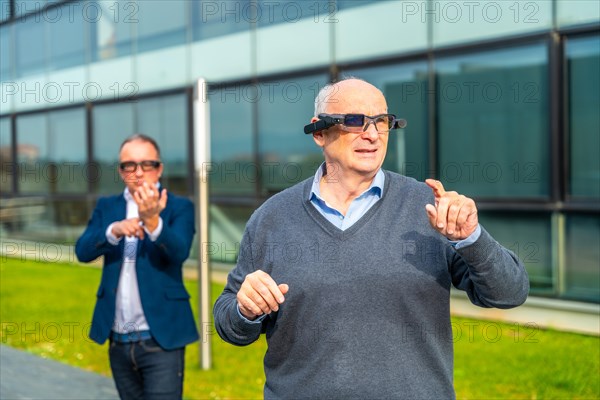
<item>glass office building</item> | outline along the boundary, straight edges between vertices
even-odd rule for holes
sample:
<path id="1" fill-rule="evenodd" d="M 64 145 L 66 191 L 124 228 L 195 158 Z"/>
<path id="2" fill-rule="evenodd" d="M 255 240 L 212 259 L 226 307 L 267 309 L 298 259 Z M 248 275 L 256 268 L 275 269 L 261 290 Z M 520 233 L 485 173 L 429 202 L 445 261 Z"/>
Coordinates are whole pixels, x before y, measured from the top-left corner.
<path id="1" fill-rule="evenodd" d="M 300 0 L 197 1 L 159 0 L 27 1 L 0 0 L 0 74 L 1 84 L 0 137 L 1 164 L 0 179 L 2 240 L 23 239 L 39 243 L 73 244 L 84 227 L 98 197 L 123 190 L 116 169 L 119 143 L 127 136 L 140 131 L 157 139 L 165 165 L 163 184 L 172 192 L 194 198 L 193 84 L 199 76 L 206 79 L 211 121 L 210 217 L 210 255 L 215 262 L 234 263 L 245 222 L 254 209 L 269 196 L 312 175 L 323 157 L 302 128 L 312 117 L 314 96 L 325 84 L 345 76 L 358 76 L 379 86 L 388 99 L 390 111 L 408 120 L 408 128 L 391 133 L 385 168 L 419 179 L 436 176 L 448 187 L 477 199 L 482 224 L 500 241 L 519 255 L 529 270 L 533 295 L 600 303 L 600 2 L 591 0 L 489 1 L 408 1 Z"/>

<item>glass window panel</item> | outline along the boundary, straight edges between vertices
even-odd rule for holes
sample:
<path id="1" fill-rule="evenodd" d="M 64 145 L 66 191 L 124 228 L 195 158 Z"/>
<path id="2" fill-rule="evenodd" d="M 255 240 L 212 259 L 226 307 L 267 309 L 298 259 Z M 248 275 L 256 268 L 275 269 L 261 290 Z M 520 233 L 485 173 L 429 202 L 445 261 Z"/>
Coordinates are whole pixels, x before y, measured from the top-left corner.
<path id="1" fill-rule="evenodd" d="M 0 118 L 0 156 L 1 160 L 0 177 L 0 194 L 12 193 L 12 188 L 14 173 L 12 162 L 13 162 L 12 155 L 12 146 L 11 127 L 10 118 Z"/>
<path id="2" fill-rule="evenodd" d="M 160 183 L 173 193 L 186 194 L 193 194 L 193 188 L 188 187 L 189 166 L 188 153 L 188 125 L 187 98 L 185 94 L 148 99 L 141 101 L 137 104 L 137 125 L 140 132 L 149 136 L 156 140 L 161 152 L 161 158 L 164 164 L 164 170 Z"/>
<path id="3" fill-rule="evenodd" d="M 48 0 L 14 0 L 14 4 L 15 16 L 19 16 L 27 14 L 39 12 L 45 7 Z"/>
<path id="4" fill-rule="evenodd" d="M 588 301 L 600 302 L 600 223 L 600 217 L 597 215 L 574 215 L 567 216 L 566 233 L 566 246 L 565 285 L 566 289 L 565 296 L 571 298 Z"/>
<path id="5" fill-rule="evenodd" d="M 337 10 L 339 10 L 363 6 L 379 2 L 383 2 L 387 0 L 336 0 L 335 3 Z"/>
<path id="6" fill-rule="evenodd" d="M 11 45 L 13 37 L 12 33 L 12 29 L 10 25 L 0 26 L 0 81 L 8 81 L 12 79 L 11 67 L 11 63 L 13 59 L 11 56 Z"/>
<path id="7" fill-rule="evenodd" d="M 127 137 L 135 133 L 134 115 L 132 103 L 120 103 L 97 106 L 93 108 L 93 162 L 90 167 L 98 170 L 97 178 L 93 181 L 97 193 L 104 194 L 112 194 L 120 192 L 124 189 L 123 183 L 118 172 L 117 167 L 120 145 Z"/>
<path id="8" fill-rule="evenodd" d="M 422 2 L 405 2 L 403 19 L 418 19 L 431 25 L 432 31 L 432 41 L 434 47 L 438 47 L 509 36 L 522 35 L 532 32 L 537 32 L 552 29 L 553 1 L 531 1 L 525 0 L 499 1 L 487 0 L 475 2 L 462 2 L 434 0 L 428 3 Z"/>
<path id="9" fill-rule="evenodd" d="M 579 24 L 598 23 L 600 20 L 600 2 L 587 0 L 556 0 L 556 6 L 557 22 L 559 26 L 575 25 Z"/>
<path id="10" fill-rule="evenodd" d="M 196 1 L 192 2 L 192 12 L 193 34 L 194 40 L 203 40 L 249 30 L 252 22 L 256 21 L 255 8 L 250 2 L 243 2 L 236 0 L 228 0 L 217 2 Z"/>
<path id="11" fill-rule="evenodd" d="M 545 198 L 549 195 L 549 153 L 547 48 L 542 45 L 496 51 L 440 60 L 436 65 L 437 79 L 437 98 L 439 114 L 439 176 L 448 187 L 467 195 L 482 197 Z"/>
<path id="12" fill-rule="evenodd" d="M 40 73 L 45 71 L 47 58 L 46 53 L 46 24 L 43 20 L 37 21 L 32 17 L 28 17 L 25 21 L 21 21 L 15 25 L 16 29 L 16 44 L 15 48 L 16 58 L 16 72 L 19 77 Z"/>
<path id="13" fill-rule="evenodd" d="M 50 65 L 51 69 L 58 69 L 70 67 L 83 64 L 85 61 L 84 34 L 84 20 L 80 7 L 73 7 L 73 4 L 68 4 L 62 7 L 57 7 L 48 12 L 51 23 L 49 23 L 50 36 L 49 40 L 50 44 Z"/>
<path id="14" fill-rule="evenodd" d="M 30 194 L 67 193 L 85 193 L 88 189 L 87 180 L 86 155 L 85 109 L 81 108 L 22 116 L 17 118 L 17 156 L 19 171 L 19 192 Z"/>
<path id="15" fill-rule="evenodd" d="M 428 25 L 422 22 L 421 15 L 412 15 L 406 16 L 406 5 L 419 7 L 428 2 L 388 1 L 380 1 L 360 7 L 342 7 L 333 14 L 320 17 L 326 20 L 328 25 L 333 26 L 335 44 L 334 55 L 336 62 L 343 62 L 361 59 L 371 61 L 373 57 L 380 57 L 418 51 L 425 51 L 428 47 Z"/>
<path id="16" fill-rule="evenodd" d="M 209 209 L 210 215 L 210 222 L 209 231 L 210 243 L 208 251 L 211 261 L 221 263 L 234 264 L 237 260 L 241 240 L 245 226 L 255 208 L 243 206 L 228 206 L 215 204 L 211 204 Z M 194 258 L 194 254 L 197 254 L 197 245 L 195 242 L 191 257 Z"/>
<path id="17" fill-rule="evenodd" d="M 84 108 L 72 109 L 48 113 L 50 131 L 49 144 L 52 164 L 55 170 L 55 179 L 51 182 L 52 192 L 63 193 L 88 193 L 88 178 L 95 178 L 94 170 L 88 170 L 87 166 L 86 113 Z"/>
<path id="18" fill-rule="evenodd" d="M 137 47 L 138 52 L 142 52 L 174 45 L 178 44 L 186 43 L 187 13 L 187 7 L 190 1 L 174 0 L 155 0 L 151 1 L 138 1 L 135 8 L 131 12 L 136 11 L 131 15 L 131 19 L 138 21 L 135 25 L 137 29 L 138 42 Z"/>
<path id="19" fill-rule="evenodd" d="M 247 14 L 247 18 L 251 21 L 256 20 L 259 27 L 273 24 L 288 23 L 292 24 L 304 19 L 311 19 L 316 22 L 322 21 L 324 19 L 335 14 L 335 8 L 330 7 L 328 0 L 314 0 L 308 1 L 286 0 L 275 1 L 265 0 L 258 0 L 254 9 L 250 7 Z"/>
<path id="20" fill-rule="evenodd" d="M 211 158 L 212 166 L 209 176 L 209 187 L 212 195 L 250 195 L 254 197 L 259 171 L 254 161 L 254 150 L 252 130 L 254 125 L 253 112 L 253 103 L 248 96 L 252 92 L 249 86 L 233 86 L 228 88 L 214 89 L 209 90 L 211 134 Z"/>
<path id="21" fill-rule="evenodd" d="M 427 119 L 428 97 L 428 76 L 426 63 L 413 63 L 373 68 L 344 70 L 341 76 L 355 76 L 373 84 L 382 90 L 388 103 L 388 111 L 408 121 L 408 125 L 406 129 L 391 131 L 389 136 L 387 153 L 383 168 L 410 176 L 421 181 L 431 176 L 428 166 L 428 128 Z"/>
<path id="22" fill-rule="evenodd" d="M 328 6 L 327 2 L 315 2 L 311 1 L 301 2 L 292 1 L 280 2 L 264 1 L 263 5 L 268 4 L 272 6 L 272 15 L 268 16 L 265 11 L 259 21 L 259 28 L 256 33 L 256 69 L 258 75 L 325 65 L 333 61 L 332 41 L 327 39 L 331 34 L 332 23 L 327 20 L 328 16 L 325 11 L 319 16 L 319 10 L 322 6 L 326 11 Z M 290 38 L 299 38 L 303 39 L 295 42 L 293 46 L 288 45 Z"/>
<path id="23" fill-rule="evenodd" d="M 322 153 L 310 135 L 304 134 L 303 127 L 309 123 L 314 113 L 314 100 L 318 92 L 328 81 L 327 75 L 315 75 L 287 81 L 262 82 L 254 86 L 254 97 L 257 101 L 258 113 L 259 151 L 261 162 L 261 195 L 269 195 L 295 184 L 313 175 L 323 159 Z"/>
<path id="24" fill-rule="evenodd" d="M 597 109 L 600 102 L 600 36 L 595 37 L 567 40 L 566 52 L 568 61 L 570 145 L 570 195 L 577 198 L 589 198 L 596 199 L 600 198 L 600 114 Z"/>
<path id="25" fill-rule="evenodd" d="M 92 53 L 92 59 L 96 61 L 110 59 L 131 54 L 132 31 L 133 27 L 137 22 L 136 16 L 137 4 L 132 2 L 109 0 L 93 0 L 85 3 L 85 19 L 89 22 Z"/>
<path id="26" fill-rule="evenodd" d="M 502 245 L 515 253 L 524 264 L 529 275 L 531 289 L 532 293 L 550 293 L 555 290 L 553 273 L 551 239 L 551 218 L 549 214 L 534 214 L 479 211 L 479 218 L 481 225 Z"/>
<path id="27" fill-rule="evenodd" d="M 17 160 L 19 171 L 18 189 L 20 193 L 29 194 L 45 194 L 49 193 L 51 187 L 50 182 L 54 180 L 53 168 L 51 168 L 50 163 L 49 139 L 47 117 L 45 113 L 36 114 L 21 116 L 16 119 L 17 133 Z"/>
<path id="28" fill-rule="evenodd" d="M 72 246 L 83 231 L 92 212 L 94 203 L 84 198 L 64 200 L 52 200 L 48 197 L 37 196 L 11 199 L 6 203 L 13 207 L 13 219 L 4 225 L 10 233 L 10 237 L 14 239 L 23 239 L 28 241 L 46 243 L 56 243 L 65 245 L 69 247 L 61 249 L 50 246 L 45 254 L 48 260 L 57 261 L 61 254 L 63 258 L 73 262 Z"/>
<path id="29" fill-rule="evenodd" d="M 0 0 L 0 20 L 6 20 L 10 18 L 10 0 Z"/>

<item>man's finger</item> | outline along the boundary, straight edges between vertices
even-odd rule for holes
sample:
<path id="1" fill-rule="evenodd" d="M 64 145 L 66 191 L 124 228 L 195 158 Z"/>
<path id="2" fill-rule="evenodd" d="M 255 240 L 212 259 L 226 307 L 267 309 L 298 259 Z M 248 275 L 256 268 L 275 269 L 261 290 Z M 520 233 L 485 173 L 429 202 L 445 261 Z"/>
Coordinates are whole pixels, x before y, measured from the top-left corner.
<path id="1" fill-rule="evenodd" d="M 264 273 L 265 274 L 259 277 L 259 278 L 262 283 L 268 291 L 263 297 L 267 296 L 266 300 L 270 299 L 272 295 L 274 301 L 279 304 L 283 303 L 284 299 L 284 295 L 275 281 L 268 274 Z"/>
<path id="2" fill-rule="evenodd" d="M 289 290 L 289 285 L 285 284 L 279 284 L 278 287 L 282 294 L 285 295 Z"/>
<path id="3" fill-rule="evenodd" d="M 433 191 L 436 198 L 440 198 L 441 197 L 446 193 L 442 183 L 438 180 L 430 179 L 426 179 L 425 182 Z"/>

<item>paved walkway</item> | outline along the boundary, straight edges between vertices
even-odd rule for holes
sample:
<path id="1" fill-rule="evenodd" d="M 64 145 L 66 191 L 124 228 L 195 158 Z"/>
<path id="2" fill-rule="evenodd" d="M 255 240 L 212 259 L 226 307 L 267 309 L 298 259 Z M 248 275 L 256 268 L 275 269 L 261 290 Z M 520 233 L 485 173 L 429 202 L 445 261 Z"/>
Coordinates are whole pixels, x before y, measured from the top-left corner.
<path id="1" fill-rule="evenodd" d="M 30 399 L 51 400 L 119 399 L 112 379 L 63 364 L 56 361 L 41 358 L 7 346 L 0 346 L 0 399 L 5 400 Z"/>

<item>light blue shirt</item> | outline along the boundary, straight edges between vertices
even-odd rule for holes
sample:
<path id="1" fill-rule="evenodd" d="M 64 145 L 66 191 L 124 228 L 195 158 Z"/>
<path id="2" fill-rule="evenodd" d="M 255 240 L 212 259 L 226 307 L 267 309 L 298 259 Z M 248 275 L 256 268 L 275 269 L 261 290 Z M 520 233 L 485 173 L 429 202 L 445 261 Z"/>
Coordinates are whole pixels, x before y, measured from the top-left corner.
<path id="1" fill-rule="evenodd" d="M 324 162 L 318 169 L 313 180 L 312 188 L 309 196 L 309 200 L 324 217 L 335 226 L 342 230 L 346 230 L 359 220 L 382 196 L 385 180 L 385 175 L 380 168 L 368 189 L 352 201 L 347 211 L 345 216 L 325 201 L 320 194 L 320 182 L 323 176 L 325 166 Z"/>

